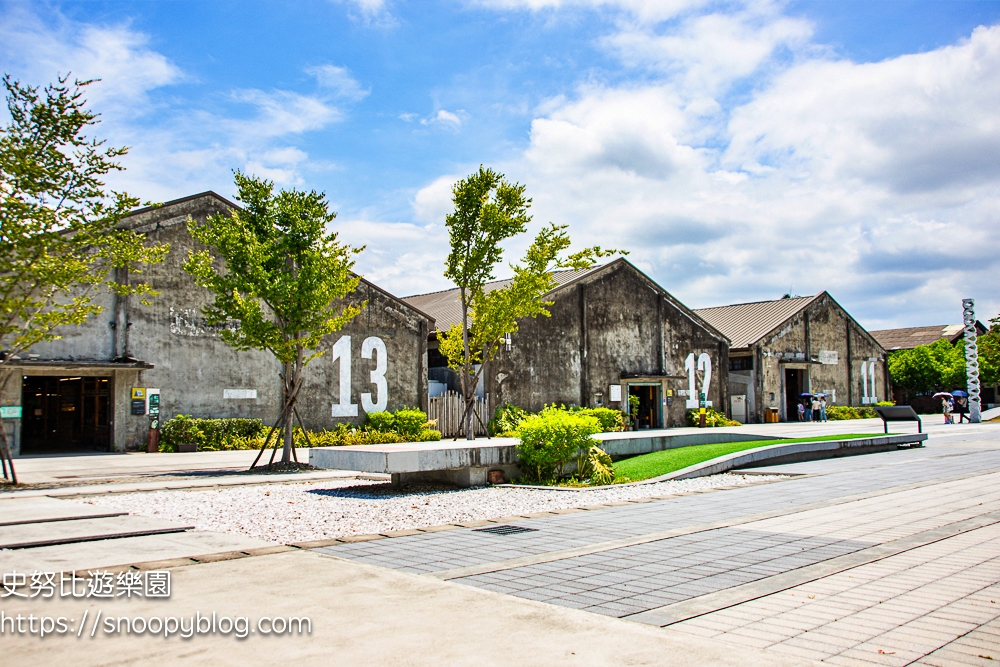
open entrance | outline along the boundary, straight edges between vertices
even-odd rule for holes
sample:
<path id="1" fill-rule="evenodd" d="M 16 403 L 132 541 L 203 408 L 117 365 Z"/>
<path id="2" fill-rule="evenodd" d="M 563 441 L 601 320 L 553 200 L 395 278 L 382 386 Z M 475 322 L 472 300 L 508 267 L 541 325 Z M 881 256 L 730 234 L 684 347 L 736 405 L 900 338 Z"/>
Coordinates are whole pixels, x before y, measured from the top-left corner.
<path id="1" fill-rule="evenodd" d="M 786 368 L 784 371 L 785 379 L 785 417 L 786 421 L 798 421 L 798 412 L 797 407 L 800 400 L 799 396 L 804 390 L 803 370 Z"/>
<path id="2" fill-rule="evenodd" d="M 21 447 L 23 453 L 38 453 L 80 451 L 108 451 L 110 447 L 110 377 L 87 377 L 25 376 L 22 383 L 23 426 Z"/>
<path id="3" fill-rule="evenodd" d="M 639 400 L 639 405 L 636 415 L 636 422 L 640 429 L 660 428 L 662 423 L 660 415 L 660 396 L 661 386 L 658 384 L 640 385 L 629 384 L 628 391 L 630 396 L 637 396 Z"/>

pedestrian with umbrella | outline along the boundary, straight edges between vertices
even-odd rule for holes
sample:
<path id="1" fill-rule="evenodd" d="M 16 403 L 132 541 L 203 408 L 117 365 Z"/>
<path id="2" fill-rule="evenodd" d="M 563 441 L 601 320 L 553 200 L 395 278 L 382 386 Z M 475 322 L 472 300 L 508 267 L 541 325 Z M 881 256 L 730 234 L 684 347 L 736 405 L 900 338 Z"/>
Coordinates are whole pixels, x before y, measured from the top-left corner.
<path id="1" fill-rule="evenodd" d="M 955 390 L 950 393 L 955 397 L 955 402 L 954 413 L 958 414 L 959 424 L 961 424 L 963 419 L 968 423 L 972 423 L 969 417 L 968 393 L 962 390 Z"/>
<path id="2" fill-rule="evenodd" d="M 933 395 L 933 398 L 941 398 L 942 402 L 942 409 L 944 417 L 944 424 L 954 424 L 952 413 L 954 406 L 953 402 L 954 398 L 949 392 L 939 392 Z"/>

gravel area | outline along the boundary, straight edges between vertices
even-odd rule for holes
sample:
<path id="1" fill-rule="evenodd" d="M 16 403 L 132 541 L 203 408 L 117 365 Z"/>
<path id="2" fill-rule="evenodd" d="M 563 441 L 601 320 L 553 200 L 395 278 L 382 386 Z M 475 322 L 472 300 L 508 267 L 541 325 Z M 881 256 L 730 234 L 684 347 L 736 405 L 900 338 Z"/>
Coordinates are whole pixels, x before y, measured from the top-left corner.
<path id="1" fill-rule="evenodd" d="M 394 490 L 386 482 L 372 482 L 350 479 L 314 483 L 292 483 L 230 487 L 217 489 L 114 494 L 82 498 L 77 502 L 195 525 L 199 530 L 234 533 L 281 543 L 290 543 L 473 521 L 649 497 L 671 495 L 722 487 L 770 482 L 784 479 L 778 475 L 742 475 L 729 473 L 693 479 L 572 492 L 496 487 L 461 489 L 434 487 Z"/>

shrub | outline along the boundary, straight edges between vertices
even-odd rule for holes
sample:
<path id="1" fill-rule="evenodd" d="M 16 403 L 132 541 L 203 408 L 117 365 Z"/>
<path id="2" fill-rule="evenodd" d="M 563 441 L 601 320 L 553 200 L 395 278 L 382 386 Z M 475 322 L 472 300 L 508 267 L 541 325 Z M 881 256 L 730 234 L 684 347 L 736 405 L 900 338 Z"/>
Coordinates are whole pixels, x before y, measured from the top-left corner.
<path id="1" fill-rule="evenodd" d="M 242 418 L 210 419 L 195 418 L 188 415 L 178 415 L 162 423 L 160 434 L 160 451 L 176 453 L 178 444 L 187 443 L 195 443 L 199 450 L 215 451 L 247 448 L 244 441 L 265 436 L 268 428 L 260 419 Z"/>
<path id="2" fill-rule="evenodd" d="M 876 406 L 880 406 L 884 407 L 889 406 L 895 406 L 895 402 L 893 401 L 885 400 L 887 401 L 880 401 L 875 404 Z"/>
<path id="3" fill-rule="evenodd" d="M 364 425 L 367 430 L 372 431 L 391 432 L 395 430 L 396 424 L 396 418 L 391 412 L 371 412 L 366 414 Z"/>
<path id="4" fill-rule="evenodd" d="M 625 415 L 616 409 L 603 408 L 582 408 L 575 411 L 581 414 L 597 418 L 600 424 L 602 432 L 613 432 L 624 431 L 626 426 Z"/>
<path id="5" fill-rule="evenodd" d="M 505 404 L 496 408 L 493 419 L 488 422 L 487 427 L 490 434 L 494 436 L 500 435 L 505 436 L 513 435 L 520 423 L 531 414 L 516 405 L 509 404 Z"/>
<path id="6" fill-rule="evenodd" d="M 563 467 L 582 449 L 588 451 L 593 442 L 591 436 L 600 432 L 600 424 L 596 418 L 552 407 L 544 409 L 540 414 L 528 417 L 518 427 L 516 433 L 520 440 L 517 449 L 522 470 L 528 475 L 539 481 L 546 481 L 563 476 Z"/>
<path id="7" fill-rule="evenodd" d="M 412 408 L 403 408 L 393 413 L 393 429 L 407 440 L 415 439 L 419 437 L 422 430 L 427 429 L 427 414 L 418 409 Z"/>
<path id="8" fill-rule="evenodd" d="M 602 449 L 596 445 L 590 447 L 582 468 L 578 468 L 578 476 L 582 479 L 588 479 L 592 485 L 608 485 L 614 483 L 615 473 L 611 457 Z"/>
<path id="9" fill-rule="evenodd" d="M 863 407 L 841 406 L 828 406 L 826 410 L 828 420 L 833 421 L 840 420 L 876 418 L 878 415 L 872 407 L 865 406 Z M 892 405 L 891 401 L 885 403 Z"/>
<path id="10" fill-rule="evenodd" d="M 725 414 L 713 408 L 709 407 L 706 411 L 706 427 L 741 426 L 740 422 L 726 418 Z M 698 409 L 692 409 L 687 411 L 686 418 L 689 425 L 694 426 L 698 426 L 700 422 L 700 414 Z"/>
<path id="11" fill-rule="evenodd" d="M 442 435 L 441 431 L 435 429 L 425 428 L 420 432 L 416 441 L 420 442 L 433 441 L 438 441 L 442 439 Z"/>

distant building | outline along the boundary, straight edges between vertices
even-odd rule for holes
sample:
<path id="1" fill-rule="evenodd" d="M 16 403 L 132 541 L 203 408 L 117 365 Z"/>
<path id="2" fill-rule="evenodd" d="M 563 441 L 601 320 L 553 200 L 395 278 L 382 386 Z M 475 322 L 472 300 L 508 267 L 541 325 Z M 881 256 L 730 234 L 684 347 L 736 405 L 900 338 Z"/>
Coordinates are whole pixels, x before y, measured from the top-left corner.
<path id="1" fill-rule="evenodd" d="M 894 329 L 878 330 L 870 332 L 888 352 L 913 349 L 919 346 L 932 344 L 943 338 L 953 345 L 961 342 L 964 338 L 964 324 L 950 324 Z M 913 405 L 916 410 L 926 412 L 939 411 L 939 402 L 931 399 L 927 396 L 914 395 L 900 387 L 894 387 L 894 397 L 897 403 Z M 997 403 L 998 385 L 982 383 L 981 388 L 981 403 L 984 409 L 993 406 Z M 981 322 L 976 321 L 977 334 L 982 335 L 988 332 L 988 328 Z"/>
<path id="2" fill-rule="evenodd" d="M 148 389 L 158 389 L 162 420 L 182 413 L 200 417 L 256 417 L 272 423 L 282 410 L 278 362 L 267 351 L 234 352 L 218 335 L 226 325 L 208 325 L 200 310 L 212 301 L 211 293 L 197 285 L 181 267 L 190 250 L 202 247 L 189 234 L 186 224 L 189 217 L 202 221 L 212 214 L 230 212 L 237 205 L 214 193 L 207 192 L 138 211 L 125 218 L 124 227 L 145 233 L 151 241 L 171 243 L 165 262 L 147 268 L 141 277 L 161 292 L 147 308 L 132 298 L 101 296 L 104 312 L 80 326 L 65 327 L 62 339 L 36 346 L 18 360 L 4 362 L 20 368 L 23 381 L 12 385 L 0 404 L 22 406 L 22 419 L 15 421 L 15 453 L 86 450 L 123 451 L 145 447 L 152 418 L 148 411 Z M 352 303 L 368 302 L 366 309 L 340 331 L 329 336 L 324 345 L 327 354 L 308 365 L 298 409 L 308 428 L 329 428 L 342 421 L 361 422 L 367 410 L 426 405 L 426 339 L 434 324 L 430 317 L 365 280 L 347 300 Z"/>
<path id="3" fill-rule="evenodd" d="M 954 344 L 964 337 L 964 324 L 951 324 L 949 325 L 940 325 L 894 329 L 876 330 L 870 332 L 887 352 L 898 350 L 908 350 L 919 346 L 932 344 L 943 338 Z M 979 335 L 986 333 L 987 329 L 982 323 L 977 321 L 976 326 Z"/>
<path id="4" fill-rule="evenodd" d="M 548 294 L 551 316 L 519 321 L 519 330 L 484 372 L 483 392 L 489 394 L 493 405 L 509 403 L 534 412 L 551 403 L 591 407 L 600 406 L 626 410 L 629 394 L 639 397 L 638 419 L 641 427 L 652 428 L 684 425 L 686 410 L 697 404 L 698 394 L 704 392 L 712 405 L 725 412 L 728 401 L 726 379 L 729 343 L 722 333 L 681 303 L 624 258 L 584 271 L 564 271 L 553 274 L 559 284 Z M 409 304 L 435 318 L 437 329 L 446 330 L 461 318 L 458 289 L 404 298 Z M 444 358 L 438 353 L 436 335 L 430 336 L 428 360 L 431 380 L 455 386 Z M 487 287 L 492 290 L 508 283 L 499 280 Z"/>
<path id="5" fill-rule="evenodd" d="M 730 339 L 728 385 L 734 419 L 751 422 L 765 421 L 766 410 L 776 411 L 780 420 L 796 420 L 800 394 L 811 392 L 825 392 L 829 405 L 863 406 L 885 399 L 890 393 L 885 351 L 878 341 L 850 316 L 826 291 L 813 296 L 784 298 L 776 300 L 699 309 L 694 312 Z"/>

